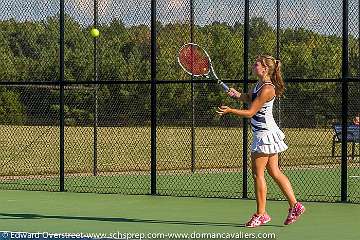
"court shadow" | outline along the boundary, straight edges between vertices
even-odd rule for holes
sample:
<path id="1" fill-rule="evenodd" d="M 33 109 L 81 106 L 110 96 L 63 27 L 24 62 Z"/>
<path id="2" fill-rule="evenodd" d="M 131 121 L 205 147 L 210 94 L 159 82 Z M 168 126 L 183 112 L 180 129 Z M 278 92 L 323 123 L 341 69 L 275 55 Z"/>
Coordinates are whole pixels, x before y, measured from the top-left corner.
<path id="1" fill-rule="evenodd" d="M 136 223 L 162 224 L 186 225 L 201 226 L 220 226 L 245 228 L 244 224 L 236 223 L 213 222 L 197 221 L 191 221 L 169 220 L 148 219 L 126 218 L 102 217 L 97 217 L 75 216 L 71 216 L 49 215 L 33 214 L 11 213 L 0 213 L 0 220 L 9 219 L 13 219 L 11 220 L 18 219 L 53 219 L 74 220 L 89 221 L 112 222 Z M 270 224 L 265 226 L 280 227 L 284 227 L 279 225 L 272 225 Z"/>

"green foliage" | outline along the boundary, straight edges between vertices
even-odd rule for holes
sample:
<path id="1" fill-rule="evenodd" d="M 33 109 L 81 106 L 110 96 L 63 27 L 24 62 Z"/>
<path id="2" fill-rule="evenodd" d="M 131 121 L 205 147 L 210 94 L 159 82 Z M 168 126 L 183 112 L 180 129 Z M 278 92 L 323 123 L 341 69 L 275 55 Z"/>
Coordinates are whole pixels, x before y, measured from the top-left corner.
<path id="1" fill-rule="evenodd" d="M 23 124 L 26 119 L 24 106 L 21 104 L 20 99 L 20 94 L 13 91 L 7 90 L 6 88 L 2 87 L 0 89 L 0 123 L 5 125 L 10 124 Z"/>
<path id="2" fill-rule="evenodd" d="M 55 81 L 59 79 L 59 26 L 58 15 L 39 22 L 18 22 L 14 20 L 0 21 L 0 81 Z M 151 79 L 150 64 L 150 29 L 148 25 L 126 26 L 121 20 L 115 19 L 109 23 L 99 26 L 100 36 L 97 40 L 98 52 L 99 80 L 131 81 Z M 280 47 L 284 78 L 339 78 L 341 74 L 341 37 L 322 35 L 303 28 L 293 29 L 280 30 Z M 192 106 L 194 105 L 198 114 L 195 118 L 198 125 L 217 124 L 224 120 L 215 115 L 216 106 L 226 104 L 239 107 L 214 84 L 195 84 L 193 97 L 191 84 L 158 84 L 158 102 L 157 115 L 161 124 L 178 124 L 183 125 L 192 122 Z M 240 22 L 231 26 L 225 23 L 214 22 L 210 25 L 194 26 L 193 41 L 206 48 L 211 56 L 216 72 L 221 79 L 243 79 L 243 37 L 244 27 Z M 137 84 L 101 86 L 98 91 L 99 121 L 105 124 L 135 125 L 148 124 L 150 120 L 150 86 Z M 1 105 L 0 122 L 20 123 L 42 118 L 45 112 L 52 119 L 57 119 L 59 112 L 58 91 L 52 90 L 40 91 L 34 87 L 24 92 L 17 90 L 0 90 Z M 94 41 L 89 32 L 92 26 L 84 26 L 66 14 L 65 19 L 65 79 L 69 81 L 94 80 L 93 67 Z M 157 23 L 157 77 L 158 81 L 191 79 L 179 66 L 177 60 L 178 49 L 184 44 L 190 41 L 190 25 L 186 23 L 171 23 L 164 25 Z M 312 119 L 315 125 L 320 125 L 327 121 L 336 117 L 326 109 L 326 104 L 334 106 L 339 103 L 339 99 L 334 96 L 339 89 L 333 83 L 308 85 L 299 83 L 287 86 L 287 94 L 299 96 L 299 106 L 304 109 L 315 104 L 318 108 L 305 116 Z M 70 125 L 91 125 L 94 118 L 94 90 L 66 90 L 66 123 Z M 260 54 L 276 55 L 276 31 L 263 18 L 252 18 L 250 22 L 250 64 Z M 351 36 L 349 42 L 351 76 L 358 75 L 359 58 L 357 38 Z M 240 124 L 239 118 L 231 116 L 225 120 L 234 125 Z M 29 101 L 30 96 L 41 94 L 41 98 Z M 294 107 L 291 102 L 287 102 L 289 107 Z M 316 94 L 321 93 L 332 92 L 333 94 Z M 296 120 L 289 117 L 289 122 Z M 24 109 L 38 109 L 28 111 Z M 32 108 L 34 104 L 39 107 Z M 322 105 L 317 102 L 327 103 Z"/>

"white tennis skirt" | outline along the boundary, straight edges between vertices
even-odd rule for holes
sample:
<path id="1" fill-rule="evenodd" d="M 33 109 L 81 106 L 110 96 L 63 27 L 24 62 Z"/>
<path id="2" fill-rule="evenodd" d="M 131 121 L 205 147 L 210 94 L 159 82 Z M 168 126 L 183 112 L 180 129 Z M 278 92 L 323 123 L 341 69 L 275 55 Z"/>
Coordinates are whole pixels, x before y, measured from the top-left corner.
<path id="1" fill-rule="evenodd" d="M 284 141 L 285 137 L 284 133 L 279 129 L 276 129 L 278 130 L 262 132 L 258 133 L 254 132 L 253 137 L 253 141 L 251 145 L 251 152 L 254 152 L 268 154 L 274 154 L 279 153 L 285 151 L 288 147 L 285 143 Z"/>

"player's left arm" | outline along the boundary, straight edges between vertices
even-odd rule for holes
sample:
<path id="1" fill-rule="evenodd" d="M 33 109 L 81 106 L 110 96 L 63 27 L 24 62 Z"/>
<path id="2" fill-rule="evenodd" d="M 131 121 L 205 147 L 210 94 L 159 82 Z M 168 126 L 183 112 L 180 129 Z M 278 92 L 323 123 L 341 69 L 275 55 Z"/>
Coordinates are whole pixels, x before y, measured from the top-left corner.
<path id="1" fill-rule="evenodd" d="M 261 90 L 260 94 L 253 100 L 249 109 L 245 109 L 243 110 L 232 108 L 227 106 L 223 106 L 219 107 L 217 112 L 220 116 L 231 113 L 242 117 L 249 118 L 250 118 L 256 114 L 262 107 L 266 102 L 272 99 L 275 95 L 275 91 L 273 87 L 265 85 Z"/>

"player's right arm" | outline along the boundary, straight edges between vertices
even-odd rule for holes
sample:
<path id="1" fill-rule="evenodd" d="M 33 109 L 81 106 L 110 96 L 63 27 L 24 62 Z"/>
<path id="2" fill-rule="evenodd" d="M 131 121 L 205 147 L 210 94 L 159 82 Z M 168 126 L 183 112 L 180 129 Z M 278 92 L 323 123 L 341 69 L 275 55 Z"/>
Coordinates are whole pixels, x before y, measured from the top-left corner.
<path id="1" fill-rule="evenodd" d="M 243 102 L 247 102 L 251 103 L 252 101 L 252 89 L 247 93 L 241 93 L 234 89 L 235 88 L 230 88 L 228 92 L 228 95 L 233 98 L 239 101 Z"/>

